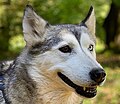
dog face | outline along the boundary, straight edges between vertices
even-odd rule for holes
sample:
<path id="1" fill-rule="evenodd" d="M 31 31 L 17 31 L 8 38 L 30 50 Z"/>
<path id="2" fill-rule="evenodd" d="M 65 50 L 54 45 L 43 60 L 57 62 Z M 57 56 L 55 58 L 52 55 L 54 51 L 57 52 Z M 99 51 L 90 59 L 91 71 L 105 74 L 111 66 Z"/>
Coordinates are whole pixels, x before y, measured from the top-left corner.
<path id="1" fill-rule="evenodd" d="M 87 16 L 80 24 L 76 25 L 67 24 L 63 25 L 57 25 L 53 26 L 49 24 L 43 19 L 35 13 L 32 7 L 28 5 L 25 10 L 23 21 L 23 28 L 24 38 L 26 42 L 25 52 L 24 57 L 27 59 L 25 63 L 26 63 L 32 67 L 34 66 L 34 69 L 37 70 L 37 75 L 41 74 L 46 76 L 54 80 L 61 85 L 65 86 L 66 88 L 75 92 L 81 96 L 89 98 L 91 98 L 95 96 L 97 91 L 97 89 L 96 91 L 97 85 L 101 85 L 104 81 L 106 75 L 101 65 L 96 61 L 95 46 L 95 20 L 94 9 L 91 7 L 89 12 Z"/>

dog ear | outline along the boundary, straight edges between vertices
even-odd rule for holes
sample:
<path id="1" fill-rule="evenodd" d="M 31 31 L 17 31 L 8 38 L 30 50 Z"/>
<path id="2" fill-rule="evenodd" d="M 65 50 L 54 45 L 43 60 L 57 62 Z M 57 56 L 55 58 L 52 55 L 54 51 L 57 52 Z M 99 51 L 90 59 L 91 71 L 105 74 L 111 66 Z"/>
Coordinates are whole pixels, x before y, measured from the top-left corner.
<path id="1" fill-rule="evenodd" d="M 27 5 L 25 9 L 23 19 L 23 24 L 22 22 L 23 28 L 24 38 L 26 42 L 27 45 L 31 45 L 35 42 L 38 41 L 42 41 L 43 40 L 43 36 L 48 25 L 48 23 L 46 21 L 36 14 L 32 7 L 33 6 Z"/>
<path id="2" fill-rule="evenodd" d="M 94 8 L 91 6 L 88 13 L 86 17 L 86 18 L 81 22 L 85 24 L 91 33 L 91 34 L 95 35 L 96 24 L 96 20 L 95 15 Z"/>

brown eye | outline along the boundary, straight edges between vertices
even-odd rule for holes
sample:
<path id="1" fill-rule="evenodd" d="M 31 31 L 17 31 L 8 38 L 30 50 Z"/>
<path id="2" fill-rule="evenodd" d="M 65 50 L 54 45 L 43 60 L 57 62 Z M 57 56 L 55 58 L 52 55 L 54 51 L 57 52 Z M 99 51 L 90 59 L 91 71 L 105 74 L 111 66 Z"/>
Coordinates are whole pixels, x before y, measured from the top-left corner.
<path id="1" fill-rule="evenodd" d="M 62 52 L 65 53 L 71 53 L 72 49 L 67 45 L 65 46 L 64 46 L 58 49 Z"/>
<path id="2" fill-rule="evenodd" d="M 88 49 L 90 50 L 88 51 L 93 51 L 94 46 L 91 44 L 90 44 Z"/>

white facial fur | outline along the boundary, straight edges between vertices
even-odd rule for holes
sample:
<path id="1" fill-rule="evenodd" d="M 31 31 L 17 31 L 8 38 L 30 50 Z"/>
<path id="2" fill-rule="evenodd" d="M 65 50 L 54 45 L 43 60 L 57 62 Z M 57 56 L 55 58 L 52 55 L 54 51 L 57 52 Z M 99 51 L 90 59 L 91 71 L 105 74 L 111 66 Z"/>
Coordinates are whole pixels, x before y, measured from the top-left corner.
<path id="1" fill-rule="evenodd" d="M 55 46 L 49 51 L 43 54 L 42 56 L 44 60 L 42 60 L 42 64 L 40 66 L 44 71 L 45 72 L 46 70 L 48 77 L 49 75 L 52 76 L 52 77 L 57 75 L 57 72 L 61 72 L 65 75 L 76 84 L 82 86 L 88 86 L 92 84 L 93 82 L 90 77 L 89 74 L 90 71 L 94 68 L 101 68 L 100 64 L 96 61 L 95 49 L 93 49 L 93 52 L 90 52 L 89 49 L 88 50 L 90 44 L 93 44 L 95 48 L 95 43 L 91 40 L 87 32 L 83 31 L 85 30 L 83 29 L 80 40 L 80 44 L 78 41 L 75 36 L 71 33 L 67 31 L 62 31 L 61 34 L 62 35 L 61 38 L 65 41 L 63 41 L 56 46 Z M 65 45 L 69 45 L 72 48 L 73 52 L 71 53 L 63 53 L 59 51 L 59 48 Z M 53 75 L 52 73 L 53 71 Z M 45 57 L 47 58 L 44 58 Z M 51 72 L 51 75 L 50 74 Z"/>

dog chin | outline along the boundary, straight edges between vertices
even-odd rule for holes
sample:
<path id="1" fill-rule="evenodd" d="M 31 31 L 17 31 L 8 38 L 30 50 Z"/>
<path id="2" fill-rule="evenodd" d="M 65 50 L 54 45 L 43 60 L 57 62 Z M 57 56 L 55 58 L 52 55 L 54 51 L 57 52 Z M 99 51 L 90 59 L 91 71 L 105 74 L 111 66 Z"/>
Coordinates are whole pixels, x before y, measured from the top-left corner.
<path id="1" fill-rule="evenodd" d="M 66 76 L 60 72 L 57 73 L 60 78 L 68 85 L 74 89 L 77 94 L 83 97 L 88 98 L 92 98 L 96 96 L 97 92 L 97 86 L 86 86 L 88 87 L 83 86 L 79 86 L 74 83 Z"/>

